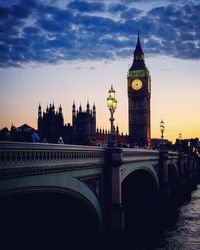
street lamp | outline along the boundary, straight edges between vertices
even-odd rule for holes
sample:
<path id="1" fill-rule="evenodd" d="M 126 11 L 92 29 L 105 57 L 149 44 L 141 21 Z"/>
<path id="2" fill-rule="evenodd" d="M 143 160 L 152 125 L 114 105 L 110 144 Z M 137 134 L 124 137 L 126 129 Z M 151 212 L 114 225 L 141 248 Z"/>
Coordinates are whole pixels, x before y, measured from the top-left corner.
<path id="1" fill-rule="evenodd" d="M 114 114 L 115 110 L 117 107 L 117 100 L 115 98 L 115 90 L 114 90 L 112 85 L 111 84 L 111 88 L 108 92 L 109 95 L 107 99 L 107 105 L 109 109 L 111 115 L 109 121 L 110 119 L 111 124 L 110 137 L 108 141 L 109 148 L 110 147 L 116 147 L 115 129 L 114 126 Z"/>
<path id="2" fill-rule="evenodd" d="M 163 119 L 162 121 L 161 119 L 160 125 L 161 137 L 163 141 L 164 136 L 163 136 L 165 128 L 164 123 Z"/>
<path id="3" fill-rule="evenodd" d="M 180 146 L 182 142 L 182 135 L 183 134 L 179 133 L 179 142 Z"/>
<path id="4" fill-rule="evenodd" d="M 182 149 L 182 135 L 183 134 L 179 133 L 179 151 L 183 150 Z"/>

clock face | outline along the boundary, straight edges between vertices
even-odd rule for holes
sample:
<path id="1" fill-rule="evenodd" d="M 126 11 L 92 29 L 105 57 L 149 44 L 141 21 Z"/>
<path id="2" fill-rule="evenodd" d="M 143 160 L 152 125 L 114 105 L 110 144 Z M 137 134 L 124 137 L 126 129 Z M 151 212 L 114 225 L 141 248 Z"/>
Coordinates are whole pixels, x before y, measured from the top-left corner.
<path id="1" fill-rule="evenodd" d="M 140 90 L 142 87 L 142 81 L 138 79 L 137 79 L 133 80 L 133 81 L 131 85 L 134 90 Z"/>

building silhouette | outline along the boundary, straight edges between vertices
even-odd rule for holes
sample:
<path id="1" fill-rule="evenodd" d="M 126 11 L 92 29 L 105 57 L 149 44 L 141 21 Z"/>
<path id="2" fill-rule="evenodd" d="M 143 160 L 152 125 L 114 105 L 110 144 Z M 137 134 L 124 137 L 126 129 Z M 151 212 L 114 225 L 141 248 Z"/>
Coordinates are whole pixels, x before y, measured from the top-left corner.
<path id="1" fill-rule="evenodd" d="M 38 133 L 42 141 L 46 141 L 50 143 L 54 143 L 58 141 L 59 138 L 64 136 L 66 132 L 65 130 L 63 114 L 62 113 L 62 107 L 60 106 L 56 112 L 54 104 L 50 104 L 49 107 L 47 106 L 46 110 L 47 111 L 42 113 L 42 109 L 40 104 L 39 103 L 38 112 Z"/>
<path id="2" fill-rule="evenodd" d="M 86 109 L 86 111 L 84 111 L 83 112 L 81 104 L 79 107 L 79 110 L 76 111 L 76 107 L 74 102 L 72 108 L 72 120 L 73 142 L 75 144 L 89 144 L 91 140 L 95 140 L 96 138 L 96 108 L 94 104 L 91 110 L 89 102 L 87 102 Z"/>
<path id="3" fill-rule="evenodd" d="M 72 126 L 70 123 L 66 124 L 64 123 L 64 119 L 61 104 L 57 111 L 55 108 L 54 104 L 51 104 L 47 107 L 45 112 L 43 112 L 40 103 L 38 109 L 38 132 L 41 142 L 56 143 L 62 141 L 69 144 L 87 144 L 91 140 L 95 140 L 96 136 L 96 108 L 94 104 L 91 110 L 90 105 L 88 101 L 84 112 L 81 105 L 80 105 L 78 110 L 76 110 L 75 102 L 72 107 Z"/>
<path id="4" fill-rule="evenodd" d="M 151 80 L 149 72 L 145 64 L 144 57 L 144 53 L 141 46 L 139 32 L 138 34 L 137 43 L 134 52 L 133 62 L 128 72 L 127 82 L 128 84 L 128 113 L 129 121 L 128 119 L 129 129 L 129 143 L 135 145 L 142 147 L 150 147 L 150 109 L 151 87 Z"/>
<path id="5" fill-rule="evenodd" d="M 96 107 L 94 103 L 91 108 L 89 102 L 87 102 L 86 109 L 87 110 L 83 110 L 81 104 L 77 110 L 74 102 L 72 108 L 72 124 L 69 123 L 65 124 L 61 105 L 56 111 L 54 104 L 47 105 L 46 111 L 42 112 L 42 108 L 39 103 L 38 110 L 38 129 L 37 131 L 41 142 L 56 143 L 74 144 L 85 145 L 93 145 L 98 146 L 102 144 L 107 144 L 108 140 L 109 131 L 105 129 L 96 129 Z M 127 145 L 128 139 L 128 135 L 123 135 L 123 133 L 120 134 L 118 125 L 116 128 L 116 137 L 118 145 L 122 146 Z"/>

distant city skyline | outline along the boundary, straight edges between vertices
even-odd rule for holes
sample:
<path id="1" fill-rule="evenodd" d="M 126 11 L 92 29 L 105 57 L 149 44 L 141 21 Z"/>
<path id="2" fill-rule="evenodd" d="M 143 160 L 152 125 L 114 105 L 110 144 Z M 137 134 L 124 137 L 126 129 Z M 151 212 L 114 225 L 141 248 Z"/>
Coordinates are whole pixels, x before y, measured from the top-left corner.
<path id="1" fill-rule="evenodd" d="M 151 138 L 160 137 L 160 120 L 164 119 L 165 127 L 164 138 L 174 141 L 181 133 L 183 138 L 189 138 L 200 137 L 200 117 L 199 112 L 200 100 L 199 96 L 200 90 L 199 80 L 200 76 L 199 66 L 200 54 L 200 6 L 199 1 L 171 1 L 130 1 L 126 0 L 112 1 L 51 1 L 17 0 L 15 1 L 0 1 L 0 84 L 1 88 L 0 101 L 0 128 L 6 127 L 10 128 L 12 124 L 19 126 L 26 123 L 37 129 L 37 109 L 40 102 L 43 110 L 53 101 L 56 107 L 62 105 L 65 123 L 71 123 L 71 109 L 74 101 L 78 109 L 80 102 L 84 109 L 88 100 L 91 105 L 96 104 L 97 114 L 97 128 L 110 129 L 109 118 L 109 111 L 105 103 L 111 83 L 116 91 L 118 107 L 115 113 L 115 124 L 119 126 L 121 132 L 128 133 L 128 108 L 127 85 L 127 73 L 133 59 L 133 51 L 136 45 L 138 28 L 140 30 L 141 42 L 145 56 L 145 61 L 150 71 L 152 82 L 151 111 Z"/>

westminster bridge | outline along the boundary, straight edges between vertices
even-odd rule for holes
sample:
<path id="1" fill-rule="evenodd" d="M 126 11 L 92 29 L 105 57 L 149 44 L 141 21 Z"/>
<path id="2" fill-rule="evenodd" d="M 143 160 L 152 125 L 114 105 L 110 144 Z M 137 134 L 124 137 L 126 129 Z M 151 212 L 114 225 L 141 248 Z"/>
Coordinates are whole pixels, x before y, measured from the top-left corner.
<path id="1" fill-rule="evenodd" d="M 124 231 L 136 226 L 138 230 L 145 225 L 151 227 L 158 212 L 178 203 L 192 190 L 196 188 L 199 181 L 200 165 L 198 155 L 184 154 L 180 151 L 176 152 L 161 150 L 150 150 L 130 148 L 109 148 L 105 149 L 98 147 L 70 145 L 34 143 L 0 142 L 0 183 L 1 225 L 3 225 L 4 233 L 10 235 L 19 235 L 14 239 L 18 241 L 21 235 L 28 238 L 47 237 L 48 241 L 54 237 L 57 232 L 59 240 L 68 239 L 81 235 L 85 237 L 94 238 L 98 235 L 105 235 L 105 237 L 117 237 Z"/>

